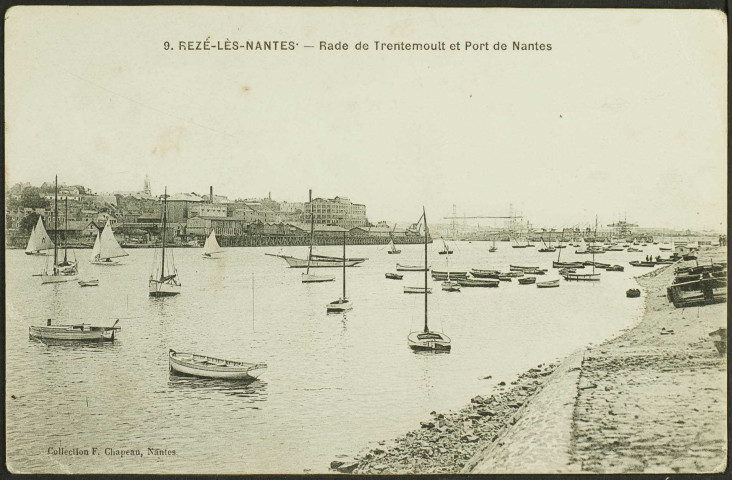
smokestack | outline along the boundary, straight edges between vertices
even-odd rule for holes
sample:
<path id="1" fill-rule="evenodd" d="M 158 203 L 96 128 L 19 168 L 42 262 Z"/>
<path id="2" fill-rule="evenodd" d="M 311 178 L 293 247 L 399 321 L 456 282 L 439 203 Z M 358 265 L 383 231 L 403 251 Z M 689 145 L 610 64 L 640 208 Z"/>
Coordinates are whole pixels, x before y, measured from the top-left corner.
<path id="1" fill-rule="evenodd" d="M 312 189 L 309 189 L 309 202 L 312 202 Z"/>
<path id="2" fill-rule="evenodd" d="M 210 203 L 214 204 L 213 195 L 213 188 L 214 187 L 210 186 Z"/>

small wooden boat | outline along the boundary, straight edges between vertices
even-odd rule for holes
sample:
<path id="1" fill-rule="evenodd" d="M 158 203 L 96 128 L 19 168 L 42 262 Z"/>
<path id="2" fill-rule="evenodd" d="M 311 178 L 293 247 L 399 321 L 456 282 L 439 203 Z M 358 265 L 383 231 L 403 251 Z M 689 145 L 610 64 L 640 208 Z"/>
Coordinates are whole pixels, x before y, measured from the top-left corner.
<path id="1" fill-rule="evenodd" d="M 458 277 L 467 277 L 468 273 L 467 271 L 446 271 L 432 270 L 431 274 L 433 275 L 431 276 L 441 276 L 443 275 L 457 278 Z"/>
<path id="2" fill-rule="evenodd" d="M 390 273 L 386 273 L 385 276 L 388 279 L 400 280 L 403 279 L 403 275 L 402 274 Z"/>
<path id="3" fill-rule="evenodd" d="M 538 251 L 544 253 L 551 252 L 555 252 L 557 248 L 553 247 L 544 247 L 546 248 L 542 248 L 538 249 Z"/>
<path id="4" fill-rule="evenodd" d="M 399 271 L 425 271 L 425 267 L 421 266 L 409 265 L 402 265 L 398 263 L 396 265 L 396 270 Z M 428 267 L 426 267 L 426 270 L 428 271 L 431 269 Z"/>
<path id="5" fill-rule="evenodd" d="M 585 274 L 569 273 L 561 273 L 563 278 L 568 281 L 600 281 L 600 274 L 598 273 Z"/>
<path id="6" fill-rule="evenodd" d="M 516 278 L 524 276 L 524 272 L 522 271 L 511 271 L 500 274 L 509 277 Z"/>
<path id="7" fill-rule="evenodd" d="M 406 286 L 404 287 L 403 287 L 405 295 L 406 294 L 424 294 L 425 292 L 425 287 L 413 287 Z M 432 291 L 431 287 L 427 287 L 426 289 L 426 293 L 432 293 Z"/>
<path id="8" fill-rule="evenodd" d="M 629 252 L 637 252 L 639 253 L 644 251 L 641 249 L 636 248 L 632 247 L 630 247 L 626 250 Z"/>
<path id="9" fill-rule="evenodd" d="M 607 264 L 599 262 L 590 261 L 586 261 L 585 260 L 584 265 L 589 266 L 593 266 L 597 268 L 600 268 L 605 269 L 611 266 L 610 264 Z"/>
<path id="10" fill-rule="evenodd" d="M 624 271 L 624 267 L 620 265 L 613 265 L 605 268 L 606 271 L 613 271 L 622 272 Z"/>
<path id="11" fill-rule="evenodd" d="M 524 266 L 510 265 L 509 267 L 510 271 L 517 271 L 522 272 L 526 270 L 538 270 L 539 268 L 540 267 L 528 266 Z"/>
<path id="12" fill-rule="evenodd" d="M 518 280 L 519 284 L 524 285 L 532 284 L 536 283 L 536 277 L 530 276 L 532 277 L 528 277 L 520 278 Z"/>
<path id="13" fill-rule="evenodd" d="M 118 319 L 111 327 L 98 326 L 94 326 L 87 324 L 74 324 L 52 325 L 51 319 L 47 319 L 47 326 L 29 326 L 29 337 L 43 341 L 70 341 L 74 342 L 95 341 L 115 341 L 115 332 L 122 329 L 116 326 L 119 321 Z"/>
<path id="14" fill-rule="evenodd" d="M 97 279 L 91 279 L 89 280 L 79 280 L 78 282 L 81 287 L 85 287 L 98 286 L 99 284 L 99 280 Z"/>
<path id="15" fill-rule="evenodd" d="M 536 284 L 537 288 L 550 288 L 559 287 L 559 280 L 551 280 L 553 281 L 537 282 Z"/>
<path id="16" fill-rule="evenodd" d="M 268 366 L 263 363 L 251 363 L 221 359 L 198 354 L 177 352 L 171 348 L 169 351 L 169 366 L 171 371 L 181 374 L 206 378 L 240 380 L 253 380 L 258 378 Z"/>
<path id="17" fill-rule="evenodd" d="M 498 271 L 481 271 L 471 270 L 471 276 L 477 278 L 483 278 L 498 279 L 500 272 Z"/>
<path id="18" fill-rule="evenodd" d="M 336 276 L 332 275 L 321 275 L 302 273 L 301 278 L 301 283 L 318 283 L 334 281 Z"/>
<path id="19" fill-rule="evenodd" d="M 635 298 L 640 297 L 640 295 L 641 293 L 639 289 L 630 289 L 626 291 L 626 297 L 631 298 Z"/>
<path id="20" fill-rule="evenodd" d="M 656 263 L 652 261 L 631 261 L 628 263 L 632 266 L 639 267 L 652 267 L 656 266 Z"/>
<path id="21" fill-rule="evenodd" d="M 583 268 L 586 266 L 581 262 L 562 262 L 554 261 L 553 263 L 553 267 L 556 268 Z"/>
<path id="22" fill-rule="evenodd" d="M 669 247 L 659 247 L 659 250 L 664 251 L 670 251 L 673 250 Z"/>
<path id="23" fill-rule="evenodd" d="M 561 275 L 565 273 L 576 273 L 576 269 L 570 268 L 562 268 L 564 269 L 560 269 L 558 273 Z"/>
<path id="24" fill-rule="evenodd" d="M 608 247 L 604 250 L 609 251 L 624 251 L 624 248 L 616 245 L 613 245 Z"/>
<path id="25" fill-rule="evenodd" d="M 495 247 L 491 247 L 490 249 L 489 247 L 489 252 L 491 252 L 492 253 L 497 251 L 497 248 Z"/>
<path id="26" fill-rule="evenodd" d="M 487 288 L 498 287 L 500 282 L 498 280 L 488 279 L 458 279 L 457 282 L 461 287 L 482 287 Z"/>
<path id="27" fill-rule="evenodd" d="M 441 283 L 441 287 L 443 291 L 454 292 L 459 292 L 461 288 L 461 286 L 455 281 L 446 281 Z"/>
<path id="28" fill-rule="evenodd" d="M 503 274 L 499 274 L 497 278 L 500 281 L 512 282 L 513 277 L 509 275 Z"/>
<path id="29" fill-rule="evenodd" d="M 343 245 L 342 286 L 342 295 L 338 299 L 327 304 L 326 309 L 327 313 L 341 313 L 353 309 L 353 303 L 346 297 L 346 233 L 344 230 L 343 235 Z"/>

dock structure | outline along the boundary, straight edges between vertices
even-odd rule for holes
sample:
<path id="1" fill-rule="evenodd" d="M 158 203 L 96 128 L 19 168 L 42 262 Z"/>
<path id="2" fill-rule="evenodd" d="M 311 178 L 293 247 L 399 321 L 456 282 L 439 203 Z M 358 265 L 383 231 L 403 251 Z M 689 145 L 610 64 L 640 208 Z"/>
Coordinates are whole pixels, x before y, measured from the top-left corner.
<path id="1" fill-rule="evenodd" d="M 307 235 L 279 235 L 254 234 L 250 235 L 224 236 L 219 238 L 219 242 L 222 247 L 252 247 L 275 246 L 306 246 L 310 244 L 310 237 Z M 389 237 L 373 236 L 356 236 L 352 237 L 348 237 L 347 243 L 350 245 L 385 245 L 389 243 Z M 334 245 L 338 245 L 342 244 L 342 240 L 331 236 L 320 236 L 316 235 L 313 240 L 313 244 L 321 246 Z M 395 238 L 395 244 L 420 244 L 423 240 L 409 236 L 407 237 Z M 429 242 L 433 241 L 430 237 Z"/>

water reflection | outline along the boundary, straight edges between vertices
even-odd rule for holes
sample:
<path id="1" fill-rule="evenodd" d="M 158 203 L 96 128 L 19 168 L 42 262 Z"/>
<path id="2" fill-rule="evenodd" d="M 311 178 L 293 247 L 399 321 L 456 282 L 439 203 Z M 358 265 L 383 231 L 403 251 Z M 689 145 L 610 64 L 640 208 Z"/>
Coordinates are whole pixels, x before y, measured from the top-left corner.
<path id="1" fill-rule="evenodd" d="M 188 389 L 193 392 L 199 393 L 203 392 L 222 393 L 226 395 L 252 399 L 256 401 L 264 401 L 266 398 L 266 391 L 267 383 L 260 379 L 248 380 L 240 380 L 210 379 L 184 375 L 171 371 L 169 374 L 169 387 L 178 390 Z"/>

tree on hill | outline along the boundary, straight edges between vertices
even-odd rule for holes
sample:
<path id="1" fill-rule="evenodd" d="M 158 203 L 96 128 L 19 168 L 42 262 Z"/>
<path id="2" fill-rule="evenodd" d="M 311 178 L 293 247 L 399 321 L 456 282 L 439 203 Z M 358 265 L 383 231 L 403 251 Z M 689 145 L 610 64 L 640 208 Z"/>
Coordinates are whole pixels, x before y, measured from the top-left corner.
<path id="1" fill-rule="evenodd" d="M 19 225 L 19 230 L 21 234 L 25 235 L 29 235 L 33 229 L 38 220 L 39 214 L 35 213 L 31 213 L 22 219 Z"/>

